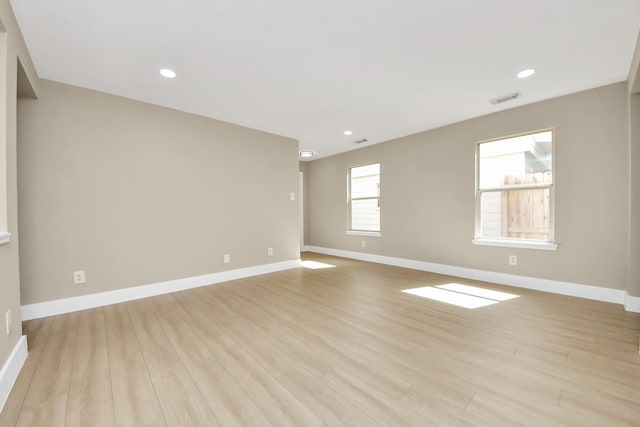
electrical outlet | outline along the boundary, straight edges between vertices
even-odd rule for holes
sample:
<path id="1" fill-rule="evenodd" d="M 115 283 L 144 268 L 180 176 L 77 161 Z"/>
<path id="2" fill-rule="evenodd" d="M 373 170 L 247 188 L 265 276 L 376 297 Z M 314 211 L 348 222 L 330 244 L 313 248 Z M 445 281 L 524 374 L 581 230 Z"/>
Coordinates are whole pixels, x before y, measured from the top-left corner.
<path id="1" fill-rule="evenodd" d="M 518 264 L 518 260 L 516 255 L 509 255 L 508 257 L 508 261 L 509 265 L 513 266 L 517 266 Z"/>
<path id="2" fill-rule="evenodd" d="M 75 271 L 74 274 L 73 272 L 74 284 L 84 284 L 86 281 L 85 271 Z"/>
<path id="3" fill-rule="evenodd" d="M 296 193 L 292 192 L 290 194 L 290 199 L 291 201 L 295 201 L 295 194 Z"/>
<path id="4" fill-rule="evenodd" d="M 273 256 L 273 248 L 268 248 L 268 252 L 267 250 L 268 256 Z"/>
<path id="5" fill-rule="evenodd" d="M 361 242 L 361 247 L 364 247 L 362 248 L 366 247 L 366 242 L 367 241 L 363 240 Z"/>
<path id="6" fill-rule="evenodd" d="M 11 334 L 12 326 L 12 317 L 11 310 L 8 310 L 5 315 L 6 325 L 6 334 L 9 335 Z"/>
<path id="7" fill-rule="evenodd" d="M 225 254 L 223 258 L 223 262 L 226 264 L 230 263 L 230 254 Z"/>

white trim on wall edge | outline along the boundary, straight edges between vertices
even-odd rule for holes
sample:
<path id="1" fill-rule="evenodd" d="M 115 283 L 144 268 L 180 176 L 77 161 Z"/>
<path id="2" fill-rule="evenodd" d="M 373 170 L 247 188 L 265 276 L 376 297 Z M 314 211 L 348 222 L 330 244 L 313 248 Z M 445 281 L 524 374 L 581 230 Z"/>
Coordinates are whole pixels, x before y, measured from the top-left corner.
<path id="1" fill-rule="evenodd" d="M 381 237 L 382 235 L 380 231 L 369 231 L 351 230 L 347 230 L 346 233 L 348 235 L 361 236 L 368 237 L 366 236 L 373 237 Z"/>
<path id="2" fill-rule="evenodd" d="M 11 233 L 7 232 L 0 232 L 0 244 L 9 243 L 10 241 Z"/>
<path id="3" fill-rule="evenodd" d="M 169 293 L 254 276 L 295 268 L 301 267 L 301 261 L 298 259 L 220 272 L 157 283 L 86 295 L 25 305 L 21 306 L 21 315 L 23 321 L 77 311 Z"/>
<path id="4" fill-rule="evenodd" d="M 627 311 L 640 312 L 640 298 L 629 296 L 627 291 L 589 285 L 578 284 L 524 276 L 446 265 L 414 260 L 335 249 L 313 246 L 307 246 L 308 251 L 371 262 L 430 272 L 475 280 L 483 281 L 535 290 L 619 304 L 623 305 Z"/>
<path id="5" fill-rule="evenodd" d="M 472 244 L 476 245 L 487 246 L 505 247 L 516 248 L 531 249 L 553 251 L 557 251 L 559 245 L 552 242 L 546 242 L 511 239 L 489 238 L 476 238 L 472 240 Z"/>
<path id="6" fill-rule="evenodd" d="M 24 335 L 20 337 L 9 357 L 0 371 L 0 412 L 2 411 L 10 393 L 21 370 L 27 358 L 28 354 L 27 337 Z"/>
<path id="7" fill-rule="evenodd" d="M 305 245 L 304 245 L 301 250 L 301 252 L 305 252 L 310 251 L 309 246 Z"/>

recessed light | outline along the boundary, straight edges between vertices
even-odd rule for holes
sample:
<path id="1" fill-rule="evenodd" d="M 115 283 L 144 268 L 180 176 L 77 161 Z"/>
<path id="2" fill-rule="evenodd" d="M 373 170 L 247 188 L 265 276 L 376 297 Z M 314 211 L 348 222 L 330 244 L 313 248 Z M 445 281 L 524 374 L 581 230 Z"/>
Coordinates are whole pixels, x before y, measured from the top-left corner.
<path id="1" fill-rule="evenodd" d="M 163 77 L 167 78 L 172 79 L 176 77 L 176 72 L 170 69 L 166 68 L 162 68 L 161 70 L 160 68 L 160 73 Z"/>
<path id="2" fill-rule="evenodd" d="M 525 69 L 517 74 L 517 77 L 521 79 L 523 79 L 532 76 L 535 72 L 535 70 L 533 69 Z"/>
<path id="3" fill-rule="evenodd" d="M 299 152 L 299 156 L 303 158 L 309 158 L 314 156 L 314 151 L 308 150 L 303 150 Z"/>
<path id="4" fill-rule="evenodd" d="M 349 130 L 346 130 L 342 133 L 346 136 L 352 135 L 353 132 Z"/>

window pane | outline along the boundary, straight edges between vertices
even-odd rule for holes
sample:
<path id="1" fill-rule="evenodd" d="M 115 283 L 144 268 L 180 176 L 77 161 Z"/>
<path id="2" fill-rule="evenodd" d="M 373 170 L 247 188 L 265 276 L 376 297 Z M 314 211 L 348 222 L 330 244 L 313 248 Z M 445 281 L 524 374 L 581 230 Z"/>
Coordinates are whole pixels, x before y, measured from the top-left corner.
<path id="1" fill-rule="evenodd" d="M 529 184 L 539 183 L 544 184 L 552 184 L 552 131 L 547 131 L 538 133 L 483 143 L 479 144 L 479 185 L 481 189 L 496 188 L 508 185 Z"/>
<path id="2" fill-rule="evenodd" d="M 351 205 L 352 218 L 351 221 L 351 229 L 359 231 L 380 231 L 380 213 L 379 202 L 377 198 L 372 199 L 368 199 L 352 200 Z"/>
<path id="3" fill-rule="evenodd" d="M 351 198 L 379 197 L 380 177 L 380 164 L 374 164 L 365 166 L 353 168 L 351 170 Z"/>
<path id="4" fill-rule="evenodd" d="M 550 241 L 550 188 L 543 189 L 531 189 L 485 192 L 481 193 L 480 210 L 481 236 L 488 238 L 507 238 Z"/>

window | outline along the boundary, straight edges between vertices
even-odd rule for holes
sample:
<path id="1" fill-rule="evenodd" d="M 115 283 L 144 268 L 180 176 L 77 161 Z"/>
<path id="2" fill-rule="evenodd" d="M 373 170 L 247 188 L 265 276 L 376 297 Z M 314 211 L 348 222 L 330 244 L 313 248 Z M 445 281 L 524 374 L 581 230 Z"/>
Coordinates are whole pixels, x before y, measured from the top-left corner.
<path id="1" fill-rule="evenodd" d="M 553 242 L 553 130 L 546 130 L 534 133 L 478 143 L 477 158 L 476 219 L 476 238 L 473 243 L 521 247 L 532 247 L 554 250 L 558 247 Z"/>
<path id="2" fill-rule="evenodd" d="M 355 234 L 364 234 L 379 235 L 380 229 L 380 163 L 351 168 L 349 175 L 349 196 L 350 218 L 350 232 L 355 232 Z"/>

